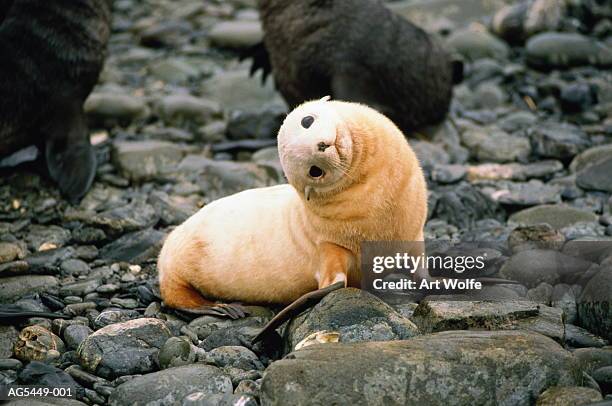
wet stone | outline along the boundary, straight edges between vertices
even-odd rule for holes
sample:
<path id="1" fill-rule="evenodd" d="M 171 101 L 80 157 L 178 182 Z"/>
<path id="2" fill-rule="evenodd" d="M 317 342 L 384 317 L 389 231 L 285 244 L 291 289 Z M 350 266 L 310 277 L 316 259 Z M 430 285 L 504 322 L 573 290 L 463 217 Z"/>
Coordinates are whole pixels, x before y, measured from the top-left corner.
<path id="1" fill-rule="evenodd" d="M 68 349 L 76 350 L 81 343 L 93 332 L 89 327 L 82 325 L 78 324 L 74 324 L 69 326 L 65 329 L 63 337 Z"/>
<path id="2" fill-rule="evenodd" d="M 100 376 L 107 378 L 112 378 L 123 375 L 151 372 L 156 369 L 155 358 L 160 348 L 170 336 L 170 332 L 162 320 L 152 319 L 137 319 L 121 323 L 112 324 L 102 328 L 86 338 L 77 351 L 81 366 L 86 370 Z"/>
<path id="3" fill-rule="evenodd" d="M 74 275 L 83 275 L 89 273 L 90 269 L 86 262 L 79 259 L 69 259 L 62 262 L 60 267 L 63 272 L 67 274 Z"/>
<path id="4" fill-rule="evenodd" d="M 263 370 L 264 366 L 255 354 L 247 348 L 240 346 L 223 346 L 214 349 L 207 353 L 207 358 L 214 362 L 214 364 L 220 367 L 224 367 L 229 366 L 245 370 Z"/>

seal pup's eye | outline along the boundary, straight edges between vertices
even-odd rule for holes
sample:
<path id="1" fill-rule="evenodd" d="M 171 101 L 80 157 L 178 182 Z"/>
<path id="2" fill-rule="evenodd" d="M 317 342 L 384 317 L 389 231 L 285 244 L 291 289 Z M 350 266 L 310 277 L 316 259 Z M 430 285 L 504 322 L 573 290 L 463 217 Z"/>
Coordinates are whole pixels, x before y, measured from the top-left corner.
<path id="1" fill-rule="evenodd" d="M 314 121 L 314 117 L 310 116 L 306 116 L 301 120 L 301 124 L 303 128 L 307 129 L 311 126 Z"/>

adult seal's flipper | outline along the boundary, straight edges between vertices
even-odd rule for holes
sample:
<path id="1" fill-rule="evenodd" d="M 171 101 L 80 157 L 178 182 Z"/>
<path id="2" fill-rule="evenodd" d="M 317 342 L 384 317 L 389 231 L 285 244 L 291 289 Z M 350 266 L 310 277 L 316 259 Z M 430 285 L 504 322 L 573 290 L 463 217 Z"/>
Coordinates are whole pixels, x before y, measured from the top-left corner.
<path id="1" fill-rule="evenodd" d="M 286 307 L 281 311 L 269 322 L 265 325 L 260 333 L 252 339 L 252 345 L 262 340 L 265 336 L 269 334 L 281 325 L 286 321 L 298 315 L 305 310 L 315 305 L 328 294 L 334 291 L 345 287 L 345 282 L 343 281 L 331 285 L 305 294 Z"/>
<path id="2" fill-rule="evenodd" d="M 258 70 L 262 70 L 261 83 L 264 84 L 268 76 L 272 70 L 269 54 L 263 42 L 260 42 L 248 48 L 247 48 L 239 53 L 239 60 L 243 61 L 250 58 L 252 61 L 249 74 L 253 76 Z"/>
<path id="3" fill-rule="evenodd" d="M 61 192 L 73 203 L 79 200 L 90 188 L 96 173 L 97 163 L 95 152 L 89 140 L 87 128 L 84 122 L 83 113 L 79 107 L 78 112 L 74 112 L 66 123 L 57 122 L 49 130 L 50 134 L 45 138 L 45 158 L 50 177 L 57 183 Z"/>

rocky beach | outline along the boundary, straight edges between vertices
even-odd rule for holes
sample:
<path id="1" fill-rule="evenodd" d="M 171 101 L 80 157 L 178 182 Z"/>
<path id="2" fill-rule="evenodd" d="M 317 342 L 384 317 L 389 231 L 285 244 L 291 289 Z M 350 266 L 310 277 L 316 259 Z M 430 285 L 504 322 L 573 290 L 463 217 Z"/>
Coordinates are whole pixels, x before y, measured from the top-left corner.
<path id="1" fill-rule="evenodd" d="M 255 0 L 115 0 L 109 52 L 97 86 L 84 104 L 99 165 L 93 187 L 77 205 L 63 199 L 54 184 L 29 164 L 0 171 L 0 301 L 25 311 L 56 312 L 63 318 L 0 318 L 0 387 L 14 384 L 74 387 L 73 399 L 11 400 L 10 405 L 324 405 L 401 405 L 408 404 L 485 405 L 612 405 L 612 28 L 612 3 L 601 0 L 533 1 L 475 0 L 415 0 L 386 2 L 393 11 L 439 36 L 464 64 L 464 81 L 455 86 L 451 111 L 444 123 L 407 136 L 426 174 L 429 188 L 429 211 L 425 239 L 486 242 L 490 275 L 520 282 L 485 287 L 480 297 L 460 301 L 445 297 L 411 297 L 400 302 L 385 301 L 369 293 L 352 288 L 335 291 L 267 339 L 254 345 L 250 342 L 279 309 L 248 305 L 250 316 L 237 320 L 190 314 L 164 307 L 158 291 L 156 259 L 166 234 L 211 201 L 246 189 L 285 183 L 276 147 L 276 134 L 288 109 L 270 77 L 262 84 L 261 71 L 249 76 L 250 63 L 238 57 L 263 38 Z"/>

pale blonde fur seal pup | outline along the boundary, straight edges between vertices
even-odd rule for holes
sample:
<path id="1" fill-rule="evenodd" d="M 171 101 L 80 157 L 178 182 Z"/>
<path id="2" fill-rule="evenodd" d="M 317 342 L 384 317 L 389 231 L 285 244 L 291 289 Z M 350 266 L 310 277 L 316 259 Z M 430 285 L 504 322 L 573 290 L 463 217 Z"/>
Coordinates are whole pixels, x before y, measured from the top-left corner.
<path id="1" fill-rule="evenodd" d="M 161 293 L 166 305 L 177 308 L 200 308 L 215 305 L 213 299 L 228 302 L 288 304 L 308 293 L 339 282 L 344 286 L 360 287 L 360 243 L 364 241 L 387 240 L 422 241 L 427 212 L 427 194 L 426 183 L 417 158 L 402 133 L 388 118 L 368 106 L 325 99 L 301 104 L 287 116 L 278 134 L 278 141 L 281 164 L 290 184 L 249 190 L 211 202 L 168 235 L 158 260 Z"/>

